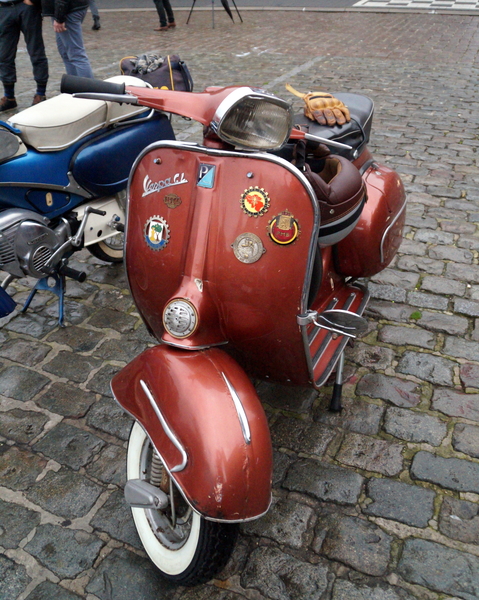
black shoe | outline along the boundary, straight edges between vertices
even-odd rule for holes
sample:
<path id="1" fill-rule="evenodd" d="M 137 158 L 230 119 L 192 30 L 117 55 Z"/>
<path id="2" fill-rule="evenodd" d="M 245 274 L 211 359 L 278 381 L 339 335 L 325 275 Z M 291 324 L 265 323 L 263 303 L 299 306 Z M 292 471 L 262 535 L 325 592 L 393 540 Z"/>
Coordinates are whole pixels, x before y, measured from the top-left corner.
<path id="1" fill-rule="evenodd" d="M 92 30 L 96 31 L 101 29 L 100 20 L 100 18 L 98 17 L 93 17 L 94 25 L 93 23 Z"/>
<path id="2" fill-rule="evenodd" d="M 1 98 L 0 103 L 0 112 L 9 110 L 13 109 L 17 107 L 17 103 L 15 99 L 16 98 L 9 98 L 5 96 Z"/>

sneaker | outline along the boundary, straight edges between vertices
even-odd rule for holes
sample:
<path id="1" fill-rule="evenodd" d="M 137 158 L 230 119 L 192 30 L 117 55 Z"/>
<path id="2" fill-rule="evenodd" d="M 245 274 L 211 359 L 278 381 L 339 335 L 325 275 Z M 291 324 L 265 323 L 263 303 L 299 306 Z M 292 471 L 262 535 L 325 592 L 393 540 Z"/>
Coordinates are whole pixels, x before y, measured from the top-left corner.
<path id="1" fill-rule="evenodd" d="M 176 23 L 173 21 L 174 22 L 171 22 L 168 24 L 168 28 L 174 28 L 176 27 Z"/>
<path id="2" fill-rule="evenodd" d="M 170 28 L 167 26 L 160 26 L 156 28 L 155 27 L 154 31 L 166 31 Z"/>
<path id="3" fill-rule="evenodd" d="M 33 106 L 42 102 L 46 100 L 47 99 L 45 95 L 35 94 L 33 98 L 32 105 Z"/>
<path id="4" fill-rule="evenodd" d="M 17 107 L 17 103 L 15 99 L 16 98 L 9 98 L 5 96 L 1 98 L 0 103 L 0 112 L 9 110 L 13 109 Z"/>

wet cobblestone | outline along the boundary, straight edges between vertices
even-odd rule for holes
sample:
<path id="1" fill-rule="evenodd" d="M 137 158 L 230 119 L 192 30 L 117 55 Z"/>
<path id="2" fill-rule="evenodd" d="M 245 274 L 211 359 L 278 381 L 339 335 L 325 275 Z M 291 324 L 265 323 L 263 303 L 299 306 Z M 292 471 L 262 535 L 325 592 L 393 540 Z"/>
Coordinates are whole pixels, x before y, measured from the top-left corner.
<path id="1" fill-rule="evenodd" d="M 370 147 L 376 158 L 402 173 L 409 200 L 404 244 L 390 268 L 372 279 L 368 334 L 348 352 L 343 414 L 326 413 L 328 389 L 318 394 L 264 383 L 256 384 L 271 421 L 275 450 L 274 507 L 264 519 L 244 526 L 232 560 L 216 581 L 192 589 L 172 587 L 161 580 L 143 553 L 122 498 L 125 475 L 125 447 L 131 420 L 116 407 L 108 387 L 111 376 L 152 342 L 131 301 L 122 267 L 105 265 L 83 250 L 71 263 L 89 274 L 85 284 L 68 281 L 65 330 L 58 328 L 56 299 L 47 292 L 38 293 L 26 315 L 17 313 L 0 321 L 0 599 L 4 600 L 245 600 L 476 600 L 479 596 L 479 345 L 479 171 L 477 166 L 479 97 L 479 18 L 463 15 L 351 12 L 247 11 L 243 24 L 233 24 L 218 10 L 213 31 L 209 11 L 198 11 L 186 27 L 186 12 L 178 11 L 178 28 L 161 35 L 153 31 L 153 11 L 104 12 L 99 33 L 85 25 L 86 44 L 96 77 L 116 75 L 121 57 L 144 52 L 177 53 L 188 63 L 198 91 L 207 85 L 255 84 L 286 97 L 285 82 L 304 92 L 311 89 L 363 93 L 375 99 L 375 117 Z M 18 56 L 17 100 L 21 109 L 29 106 L 34 92 L 30 62 L 22 44 Z M 57 94 L 62 70 L 49 22 L 44 22 L 51 74 L 48 95 Z M 175 117 L 172 122 L 179 139 L 200 140 L 201 127 Z M 31 282 L 23 279 L 10 287 L 19 303 L 26 300 Z"/>

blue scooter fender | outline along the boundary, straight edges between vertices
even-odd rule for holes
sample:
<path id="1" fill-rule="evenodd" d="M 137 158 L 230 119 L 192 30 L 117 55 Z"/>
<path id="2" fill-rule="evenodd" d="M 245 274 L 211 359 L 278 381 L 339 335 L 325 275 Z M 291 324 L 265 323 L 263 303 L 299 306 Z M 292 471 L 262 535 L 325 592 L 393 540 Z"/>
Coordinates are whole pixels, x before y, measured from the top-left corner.
<path id="1" fill-rule="evenodd" d="M 111 387 L 116 401 L 138 421 L 147 433 L 168 471 L 194 510 L 208 519 L 227 522 L 239 522 L 259 517 L 267 511 L 271 501 L 272 449 L 267 419 L 254 387 L 240 366 L 225 352 L 217 348 L 198 351 L 189 351 L 162 345 L 145 351 L 119 372 L 112 380 Z"/>

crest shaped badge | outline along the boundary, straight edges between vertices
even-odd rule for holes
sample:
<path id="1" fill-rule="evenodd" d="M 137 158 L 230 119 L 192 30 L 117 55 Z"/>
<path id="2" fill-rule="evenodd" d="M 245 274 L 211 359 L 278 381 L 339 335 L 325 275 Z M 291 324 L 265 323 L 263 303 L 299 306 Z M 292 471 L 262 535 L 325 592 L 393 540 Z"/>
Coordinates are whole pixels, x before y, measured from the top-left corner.
<path id="1" fill-rule="evenodd" d="M 270 238 L 276 243 L 282 245 L 287 245 L 292 243 L 297 239 L 300 232 L 299 224 L 292 214 L 288 211 L 284 211 L 273 218 L 268 225 L 268 233 Z"/>
<path id="2" fill-rule="evenodd" d="M 161 250 L 167 245 L 170 237 L 170 229 L 168 224 L 164 218 L 158 215 L 149 218 L 145 224 L 144 231 L 145 241 L 150 248 L 156 251 Z"/>
<path id="3" fill-rule="evenodd" d="M 270 204 L 270 199 L 268 194 L 263 188 L 255 187 L 250 187 L 244 191 L 241 197 L 241 205 L 244 212 L 249 216 L 257 217 L 263 215 L 268 211 Z"/>

